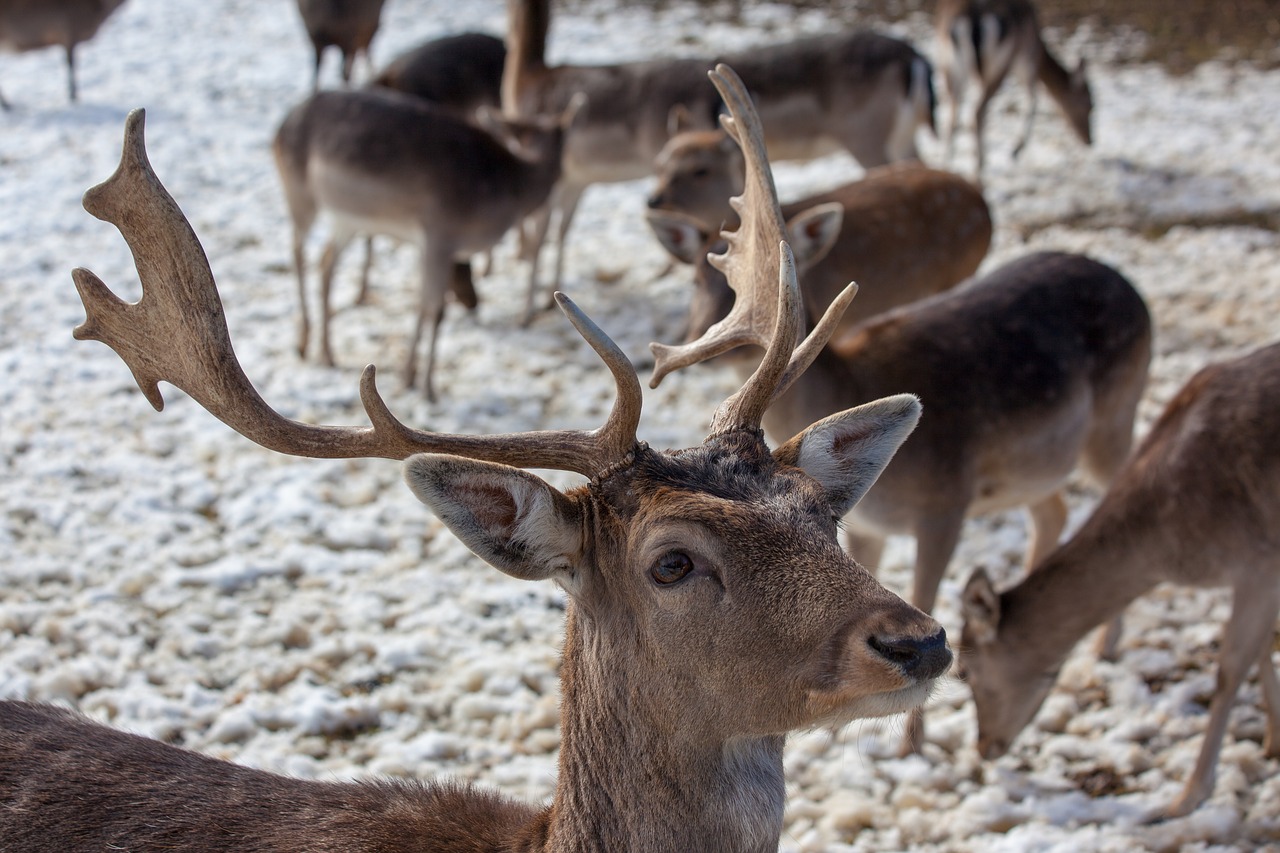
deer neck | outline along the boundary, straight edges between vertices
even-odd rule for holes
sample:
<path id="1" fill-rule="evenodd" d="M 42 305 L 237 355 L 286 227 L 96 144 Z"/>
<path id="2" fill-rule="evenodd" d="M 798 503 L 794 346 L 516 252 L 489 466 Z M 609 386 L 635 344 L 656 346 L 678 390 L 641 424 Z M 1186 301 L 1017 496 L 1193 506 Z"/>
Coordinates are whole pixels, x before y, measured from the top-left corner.
<path id="1" fill-rule="evenodd" d="M 1060 665 L 1078 641 L 1093 628 L 1120 614 L 1129 603 L 1164 580 L 1164 568 L 1176 562 L 1176 554 L 1169 553 L 1158 530 L 1147 530 L 1142 517 L 1116 517 L 1108 511 L 1118 502 L 1105 500 L 1076 535 L 1046 558 L 1022 583 L 1001 596 L 1001 641 L 1024 650 L 1031 660 L 1031 671 L 1044 671 Z"/>
<path id="2" fill-rule="evenodd" d="M 619 675 L 634 671 L 635 660 L 614 660 L 619 646 L 592 635 L 608 629 L 591 625 L 571 606 L 567 624 L 562 682 L 561 749 L 558 786 L 549 817 L 546 849 L 552 851 L 776 851 L 781 833 L 785 795 L 782 735 L 730 740 L 701 730 L 696 719 L 682 719 L 682 707 L 657 707 L 653 696 L 644 683 L 620 683 Z"/>

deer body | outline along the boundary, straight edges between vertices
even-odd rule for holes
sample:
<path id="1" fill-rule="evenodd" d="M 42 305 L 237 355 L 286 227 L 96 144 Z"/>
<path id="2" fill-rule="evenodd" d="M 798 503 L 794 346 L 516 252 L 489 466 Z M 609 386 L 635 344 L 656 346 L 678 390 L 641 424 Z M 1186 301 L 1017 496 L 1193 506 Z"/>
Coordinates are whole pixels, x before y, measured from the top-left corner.
<path id="1" fill-rule="evenodd" d="M 1280 450 L 1275 441 L 1275 424 L 1280 423 L 1280 345 L 1274 344 L 1237 359 L 1207 367 L 1194 376 L 1174 398 L 1077 534 L 1050 554 L 1025 581 L 997 596 L 984 572 L 974 575 L 965 591 L 965 665 L 976 702 L 980 751 L 986 759 L 1002 756 L 1034 716 L 1072 648 L 1093 627 L 1119 614 L 1128 603 L 1163 582 L 1202 587 L 1230 587 L 1233 593 L 1233 612 L 1224 629 L 1217 684 L 1198 761 L 1170 815 L 1190 813 L 1212 793 L 1217 761 L 1234 698 L 1249 669 L 1257 663 L 1267 709 L 1266 755 L 1280 758 L 1280 693 L 1270 652 L 1280 603 L 1280 535 Z"/>
<path id="2" fill-rule="evenodd" d="M 1082 59 L 1075 70 L 1067 70 L 1042 42 L 1036 11 L 1030 0 L 941 0 L 936 15 L 937 41 L 945 95 L 949 105 L 948 160 L 952 155 L 959 122 L 960 107 L 970 82 L 976 83 L 979 94 L 973 117 L 977 170 L 980 177 L 985 164 L 984 123 L 989 103 L 1011 71 L 1019 78 L 1027 92 L 1028 103 L 1023 133 L 1012 154 L 1016 159 L 1029 140 L 1037 108 L 1037 83 L 1042 84 L 1061 110 L 1077 137 L 1087 146 L 1093 141 L 1090 123 L 1093 102 Z"/>
<path id="3" fill-rule="evenodd" d="M 672 111 L 681 106 L 697 126 L 712 127 L 718 102 L 704 75 L 719 60 L 736 68 L 756 101 L 771 159 L 808 158 L 845 148 L 866 168 L 915 157 L 914 132 L 920 124 L 932 126 L 933 97 L 928 62 L 907 43 L 871 32 L 807 38 L 754 49 L 722 59 L 670 59 L 606 66 L 548 65 L 545 58 L 550 16 L 550 0 L 510 0 L 509 57 L 503 83 L 504 110 L 521 114 L 555 111 L 576 92 L 586 92 L 589 104 L 566 149 L 564 173 L 546 216 L 557 215 L 557 260 L 552 286 L 558 287 L 562 276 L 564 242 L 580 197 L 589 184 L 633 180 L 649 176 L 655 158 L 667 140 Z M 548 222 L 542 221 L 534 245 L 544 240 Z"/>
<path id="4" fill-rule="evenodd" d="M 479 107 L 500 108 L 500 93 L 506 49 L 502 39 L 485 33 L 469 32 L 427 41 L 393 59 L 372 81 L 372 85 L 393 89 L 421 98 L 457 113 L 460 117 L 471 118 Z"/>
<path id="5" fill-rule="evenodd" d="M 528 157 L 519 156 L 487 132 L 421 100 L 394 92 L 371 90 L 318 93 L 290 112 L 276 134 L 273 149 L 294 228 L 293 249 L 301 303 L 299 353 L 305 355 L 309 336 L 305 280 L 305 238 L 321 210 L 332 215 L 332 232 L 322 261 L 320 347 L 323 363 L 334 364 L 329 339 L 331 281 L 340 254 L 356 234 L 386 234 L 415 243 L 421 250 L 420 307 L 404 373 L 406 384 L 415 384 L 418 346 L 427 323 L 432 324 L 425 363 L 427 395 L 434 400 L 433 371 L 435 341 L 456 263 L 493 246 L 511 226 L 542 204 L 558 177 L 567 115 L 557 125 L 537 131 L 536 144 Z"/>
<path id="6" fill-rule="evenodd" d="M 107 342 L 125 359 L 145 396 L 160 408 L 159 379 L 180 387 L 229 426 L 267 447 L 299 456 L 404 458 L 406 484 L 474 554 L 515 579 L 555 581 L 569 598 L 562 665 L 560 774 L 550 808 L 517 807 L 478 790 L 414 785 L 321 785 L 233 767 L 21 703 L 0 703 L 0 837 L 17 852 L 75 849 L 267 850 L 768 851 L 778 848 L 785 794 L 782 749 L 788 731 L 903 711 L 921 703 L 952 660 L 940 625 L 884 588 L 838 546 L 836 522 L 864 494 L 920 417 L 919 401 L 904 394 L 824 418 L 773 452 L 758 427 L 762 414 L 822 348 L 854 292 L 848 288 L 802 341 L 803 308 L 763 150 L 762 135 L 747 92 L 724 65 L 712 78 L 728 102 L 739 141 L 756 151 L 755 178 L 743 192 L 744 219 L 762 239 L 731 241 L 724 265 L 735 290 L 775 289 L 772 335 L 760 368 L 712 417 L 710 437 L 699 447 L 659 453 L 637 439 L 643 393 L 627 356 L 565 296 L 556 301 L 613 374 L 618 397 L 600 428 L 483 436 L 449 435 L 407 428 L 387 409 L 367 368 L 360 389 L 371 427 L 319 426 L 286 419 L 259 397 L 235 357 L 211 272 L 191 228 L 146 162 L 140 111 L 129 116 L 122 164 L 112 178 L 85 194 L 86 209 L 118 225 L 137 257 L 144 297 L 125 304 L 87 269 L 73 273 L 88 315 L 75 336 Z M 589 482 L 564 493 L 523 468 L 552 468 L 584 474 Z M 30 815 L 54 815 L 34 837 L 22 828 Z"/>
<path id="7" fill-rule="evenodd" d="M 68 98 L 74 103 L 77 98 L 74 52 L 76 45 L 92 38 L 106 19 L 122 4 L 125 0 L 8 0 L 0 6 L 0 52 L 23 52 L 56 45 L 64 48 L 68 70 Z M 9 109 L 10 105 L 0 93 L 0 108 Z"/>
<path id="8" fill-rule="evenodd" d="M 378 29 L 384 0 L 297 0 L 298 9 L 314 52 L 313 90 L 319 90 L 319 77 L 324 50 L 330 46 L 336 46 L 342 54 L 341 76 L 344 84 L 349 84 L 356 58 L 362 54 L 368 59 L 369 46 Z"/>

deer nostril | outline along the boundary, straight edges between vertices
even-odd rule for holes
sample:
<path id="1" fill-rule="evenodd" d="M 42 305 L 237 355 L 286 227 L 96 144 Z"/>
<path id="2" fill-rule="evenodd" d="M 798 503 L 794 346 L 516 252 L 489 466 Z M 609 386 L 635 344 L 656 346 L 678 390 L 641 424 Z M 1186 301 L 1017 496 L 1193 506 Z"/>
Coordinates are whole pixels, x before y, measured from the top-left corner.
<path id="1" fill-rule="evenodd" d="M 659 208 L 663 203 L 663 197 L 659 194 L 651 195 L 647 200 L 647 206 L 651 209 Z"/>
<path id="2" fill-rule="evenodd" d="M 947 646 L 945 630 L 940 629 L 933 635 L 923 639 L 873 636 L 868 639 L 869 646 L 882 657 L 903 669 L 906 674 L 921 680 L 935 678 L 946 672 L 952 661 L 952 654 Z"/>

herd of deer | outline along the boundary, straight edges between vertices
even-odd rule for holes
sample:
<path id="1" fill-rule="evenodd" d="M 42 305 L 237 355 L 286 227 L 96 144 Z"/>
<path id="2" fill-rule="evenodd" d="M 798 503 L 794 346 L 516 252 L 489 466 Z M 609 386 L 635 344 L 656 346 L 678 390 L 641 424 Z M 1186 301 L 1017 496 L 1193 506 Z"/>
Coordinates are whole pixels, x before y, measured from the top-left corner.
<path id="1" fill-rule="evenodd" d="M 490 436 L 443 435 L 406 428 L 387 408 L 367 367 L 360 390 L 371 428 L 316 426 L 283 418 L 258 396 L 233 355 L 213 277 L 198 240 L 146 160 L 141 111 L 129 116 L 119 170 L 85 195 L 85 209 L 120 228 L 136 259 L 144 297 L 126 305 L 85 269 L 74 273 L 88 315 L 75 337 L 106 342 L 127 362 L 149 402 L 161 409 L 158 380 L 172 382 L 245 437 L 283 454 L 404 459 L 407 484 L 477 556 L 517 579 L 555 580 L 567 593 L 558 785 L 551 805 L 537 809 L 465 786 L 442 784 L 325 784 L 278 777 L 105 728 L 63 710 L 15 701 L 0 703 L 0 835 L 8 849 L 375 850 L 776 850 L 783 824 L 783 739 L 793 730 L 910 710 L 906 748 L 918 749 L 924 736 L 921 704 L 953 659 L 943 630 L 928 614 L 967 517 L 1023 505 L 1033 522 L 1024 582 L 998 593 L 981 570 L 965 586 L 959 664 L 976 700 L 979 752 L 999 757 L 1034 716 L 1075 643 L 1108 620 L 1111 651 L 1124 605 L 1161 582 L 1230 587 L 1235 597 L 1200 759 L 1168 815 L 1188 814 L 1209 796 L 1232 701 L 1255 662 L 1267 710 L 1266 754 L 1280 757 L 1280 689 L 1270 655 L 1280 596 L 1280 446 L 1280 344 L 1202 370 L 1175 397 L 1133 453 L 1134 416 L 1146 385 L 1154 329 L 1144 300 L 1120 272 L 1080 254 L 1032 253 L 974 279 L 992 238 L 992 218 L 978 185 L 914 162 L 916 129 L 932 125 L 931 65 L 904 41 L 870 33 L 805 39 L 724 57 L 588 66 L 546 65 L 549 0 L 511 0 L 507 42 L 473 33 L 429 43 L 395 61 L 368 88 L 316 92 L 286 116 L 272 145 L 294 227 L 293 250 L 302 306 L 299 351 L 308 346 L 303 246 L 320 212 L 333 221 L 322 265 L 321 357 L 331 364 L 329 292 L 338 255 L 354 236 L 391 235 L 419 246 L 421 305 L 404 375 L 414 384 L 419 339 L 431 323 L 425 369 L 427 394 L 446 294 L 475 305 L 469 261 L 515 227 L 531 260 L 555 220 L 559 245 L 553 288 L 562 280 L 565 235 L 586 186 L 658 174 L 647 221 L 672 256 L 696 267 L 685 343 L 654 345 L 654 387 L 668 373 L 718 356 L 743 372 L 743 387 L 717 408 L 702 446 L 660 453 L 636 438 L 642 394 L 635 370 L 612 341 L 561 293 L 554 300 L 614 375 L 618 400 L 602 428 Z M 1081 68 L 1069 73 L 1046 50 L 1028 0 L 942 0 L 937 21 L 953 134 L 966 81 L 979 84 L 977 166 L 983 168 L 982 119 L 990 97 L 1010 70 L 1045 86 L 1086 143 L 1092 102 Z M 802 159 L 842 147 L 870 170 L 863 180 L 780 206 L 768 161 Z M 885 590 L 871 575 L 890 534 L 918 542 L 911 605 Z M 325 43 L 343 48 L 343 80 L 376 27 L 379 1 L 364 3 L 373 19 L 339 29 L 307 18 L 318 66 Z M 1078 467 L 1107 491 L 1091 516 L 1065 544 L 1065 482 Z M 563 493 L 522 468 L 578 471 L 590 482 Z M 304 17 L 341 4 L 299 1 Z M 538 307 L 533 263 L 525 319 Z M 0 43 L 24 43 L 0 20 Z"/>

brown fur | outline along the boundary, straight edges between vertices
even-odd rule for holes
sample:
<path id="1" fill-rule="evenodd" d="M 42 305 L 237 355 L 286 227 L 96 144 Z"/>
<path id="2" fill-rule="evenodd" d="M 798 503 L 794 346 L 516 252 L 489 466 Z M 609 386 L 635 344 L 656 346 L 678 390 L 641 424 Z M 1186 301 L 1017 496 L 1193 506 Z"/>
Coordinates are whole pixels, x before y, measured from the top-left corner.
<path id="1" fill-rule="evenodd" d="M 68 98 L 74 103 L 77 99 L 77 91 L 74 52 L 77 45 L 92 38 L 106 19 L 122 4 L 125 0 L 5 0 L 0 6 L 0 51 L 22 52 L 56 45 L 64 48 L 68 70 Z M 0 93 L 0 108 L 9 109 L 10 105 Z"/>
<path id="2" fill-rule="evenodd" d="M 361 53 L 367 58 L 370 45 L 378 29 L 384 0 L 297 0 L 297 5 L 314 52 L 313 90 L 319 90 L 319 76 L 324 50 L 330 46 L 337 46 L 342 55 L 341 77 L 345 85 L 350 83 L 354 62 Z"/>

